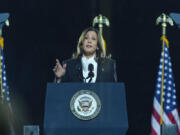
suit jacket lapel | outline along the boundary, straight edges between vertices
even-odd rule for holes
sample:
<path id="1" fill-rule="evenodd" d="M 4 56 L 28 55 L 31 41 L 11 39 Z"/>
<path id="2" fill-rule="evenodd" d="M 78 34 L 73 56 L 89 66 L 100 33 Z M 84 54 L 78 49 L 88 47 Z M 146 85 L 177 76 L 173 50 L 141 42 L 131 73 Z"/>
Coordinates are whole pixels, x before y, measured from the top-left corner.
<path id="1" fill-rule="evenodd" d="M 82 68 L 81 57 L 77 58 L 76 66 L 77 74 L 77 80 L 81 82 L 83 82 L 83 77 Z"/>
<path id="2" fill-rule="evenodd" d="M 97 61 L 98 66 L 97 67 L 97 75 L 96 82 L 100 82 L 101 78 L 101 76 L 102 70 L 101 72 L 102 68 L 102 60 L 101 62 L 100 57 Z"/>

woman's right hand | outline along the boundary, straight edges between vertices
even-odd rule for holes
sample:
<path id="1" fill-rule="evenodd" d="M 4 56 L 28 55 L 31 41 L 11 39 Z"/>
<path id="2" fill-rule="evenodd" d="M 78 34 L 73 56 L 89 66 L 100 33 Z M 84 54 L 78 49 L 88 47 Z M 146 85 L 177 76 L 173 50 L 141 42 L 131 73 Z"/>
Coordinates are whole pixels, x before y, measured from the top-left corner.
<path id="1" fill-rule="evenodd" d="M 63 66 L 61 65 L 58 59 L 56 59 L 56 64 L 54 68 L 53 67 L 53 71 L 57 79 L 60 79 L 65 75 L 66 71 L 66 64 L 63 64 Z"/>

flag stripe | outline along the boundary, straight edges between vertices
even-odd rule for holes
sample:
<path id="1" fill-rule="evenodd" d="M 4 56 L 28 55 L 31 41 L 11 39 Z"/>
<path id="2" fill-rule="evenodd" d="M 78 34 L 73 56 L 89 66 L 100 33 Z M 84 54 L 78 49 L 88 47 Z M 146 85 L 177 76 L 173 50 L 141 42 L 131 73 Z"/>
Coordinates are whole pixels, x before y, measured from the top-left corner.
<path id="1" fill-rule="evenodd" d="M 158 123 L 160 123 L 160 116 L 157 112 L 156 109 L 153 108 L 153 115 Z"/>
<path id="2" fill-rule="evenodd" d="M 176 109 L 172 111 L 172 115 L 176 117 L 173 118 L 175 119 L 175 123 L 177 123 L 178 133 L 178 135 L 180 135 L 180 122 L 179 115 L 177 109 Z"/>
<path id="3" fill-rule="evenodd" d="M 152 117 L 152 121 L 151 121 L 153 125 L 152 128 L 153 131 L 154 129 L 154 133 L 155 131 L 157 135 L 160 135 L 160 125 L 159 124 L 154 117 Z"/>
<path id="4" fill-rule="evenodd" d="M 156 128 L 151 128 L 151 135 L 158 135 L 154 129 Z"/>

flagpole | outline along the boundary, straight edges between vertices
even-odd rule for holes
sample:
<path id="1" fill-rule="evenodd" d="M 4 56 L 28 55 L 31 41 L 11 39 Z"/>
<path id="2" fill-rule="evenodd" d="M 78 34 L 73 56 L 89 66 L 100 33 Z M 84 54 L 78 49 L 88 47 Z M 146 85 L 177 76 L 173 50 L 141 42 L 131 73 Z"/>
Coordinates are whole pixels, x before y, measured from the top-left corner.
<path id="1" fill-rule="evenodd" d="M 166 31 L 167 23 L 168 23 L 172 26 L 173 26 L 173 22 L 171 18 L 165 14 L 163 12 L 162 15 L 157 18 L 156 21 L 157 26 L 160 22 L 161 23 L 162 29 L 162 35 L 161 39 L 163 43 L 162 59 L 162 69 L 161 84 L 161 112 L 160 121 L 160 125 L 163 125 L 163 102 L 164 86 L 164 65 L 165 49 L 165 42 L 166 44 L 169 48 L 169 44 L 168 41 L 166 37 Z M 161 130 L 160 131 L 161 133 Z"/>
<path id="2" fill-rule="evenodd" d="M 110 23 L 107 17 L 103 16 L 100 14 L 99 15 L 99 16 L 94 17 L 93 21 L 93 25 L 92 23 L 93 27 L 97 24 L 98 24 L 99 30 L 99 31 L 103 38 L 103 24 L 104 24 L 109 27 L 110 25 Z M 107 47 L 106 48 L 106 44 L 105 40 L 103 40 L 104 42 L 104 48 L 105 56 L 107 51 L 106 49 Z"/>

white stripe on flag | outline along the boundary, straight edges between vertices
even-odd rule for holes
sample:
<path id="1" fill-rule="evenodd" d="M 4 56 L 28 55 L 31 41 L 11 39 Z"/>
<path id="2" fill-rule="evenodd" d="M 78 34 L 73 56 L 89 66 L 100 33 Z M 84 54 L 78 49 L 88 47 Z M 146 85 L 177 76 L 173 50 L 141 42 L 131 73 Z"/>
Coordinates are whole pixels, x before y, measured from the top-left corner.
<path id="1" fill-rule="evenodd" d="M 152 127 L 157 134 L 158 135 L 160 135 L 160 125 L 156 120 L 154 117 L 155 116 L 152 116 L 152 120 L 151 123 Z"/>

